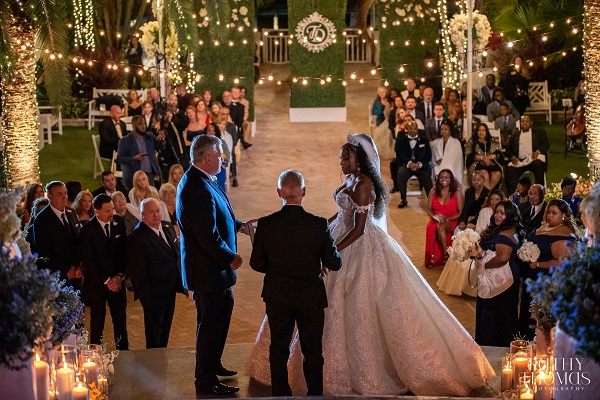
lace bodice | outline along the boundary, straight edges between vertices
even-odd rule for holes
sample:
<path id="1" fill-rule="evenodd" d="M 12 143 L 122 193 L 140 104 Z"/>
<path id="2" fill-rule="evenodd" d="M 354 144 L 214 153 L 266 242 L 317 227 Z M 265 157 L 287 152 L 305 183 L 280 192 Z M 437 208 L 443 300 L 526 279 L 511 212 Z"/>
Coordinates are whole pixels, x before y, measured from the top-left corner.
<path id="1" fill-rule="evenodd" d="M 371 218 L 373 213 L 374 207 L 374 203 L 369 203 L 368 205 L 362 206 L 356 204 L 349 194 L 344 191 L 334 192 L 334 198 L 339 207 L 338 219 L 341 217 L 345 221 L 353 219 L 353 213 L 363 213 L 368 212 Z"/>

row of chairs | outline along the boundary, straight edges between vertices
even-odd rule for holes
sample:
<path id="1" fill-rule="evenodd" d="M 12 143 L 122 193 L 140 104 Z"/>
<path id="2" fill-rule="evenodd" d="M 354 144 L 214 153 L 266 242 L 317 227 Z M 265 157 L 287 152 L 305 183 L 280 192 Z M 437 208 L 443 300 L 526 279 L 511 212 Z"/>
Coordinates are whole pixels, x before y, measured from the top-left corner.
<path id="1" fill-rule="evenodd" d="M 122 178 L 122 171 L 116 169 L 116 151 L 113 151 L 112 158 L 110 159 L 101 157 L 99 152 L 100 136 L 98 135 L 91 135 L 95 156 L 94 167 L 93 176 L 94 174 L 94 179 L 101 175 L 105 170 L 104 165 L 105 161 L 110 163 L 110 169 L 114 174 L 116 178 Z"/>

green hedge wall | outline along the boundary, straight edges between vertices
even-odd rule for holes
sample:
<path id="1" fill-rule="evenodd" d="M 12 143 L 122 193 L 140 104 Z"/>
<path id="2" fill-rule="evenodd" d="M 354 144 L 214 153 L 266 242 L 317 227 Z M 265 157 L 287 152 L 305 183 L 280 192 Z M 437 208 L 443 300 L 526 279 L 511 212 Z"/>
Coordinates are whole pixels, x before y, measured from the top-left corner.
<path id="1" fill-rule="evenodd" d="M 291 96 L 290 107 L 294 108 L 313 107 L 345 107 L 345 89 L 342 82 L 344 76 L 345 46 L 342 34 L 345 27 L 346 0 L 331 0 L 316 2 L 312 0 L 288 0 L 288 9 L 290 33 L 295 35 L 296 26 L 305 18 L 316 11 L 334 23 L 338 40 L 319 53 L 313 53 L 298 43 L 295 37 L 289 49 L 290 55 L 290 68 L 292 77 L 307 77 L 312 78 L 307 85 L 303 85 L 301 78 L 297 83 L 290 82 L 291 88 Z M 332 82 L 320 85 L 320 77 L 332 76 Z"/>
<path id="2" fill-rule="evenodd" d="M 424 69 L 423 59 L 428 51 L 437 59 L 442 45 L 435 43 L 439 36 L 439 16 L 437 12 L 437 0 L 411 0 L 407 1 L 381 0 L 377 2 L 376 14 L 378 19 L 378 26 L 380 34 L 380 63 L 382 78 L 388 81 L 391 87 L 396 87 L 404 89 L 404 80 L 409 77 L 415 77 L 419 78 L 423 75 Z M 404 67 L 404 73 L 399 72 L 399 67 L 402 63 Z M 404 44 L 408 39 L 409 45 Z"/>
<path id="3" fill-rule="evenodd" d="M 240 0 L 236 1 L 230 0 L 230 6 L 233 13 L 239 18 L 236 22 L 231 15 L 225 23 L 235 25 L 226 30 L 227 35 L 223 40 L 219 40 L 219 46 L 214 45 L 215 38 L 212 33 L 211 26 L 200 26 L 204 18 L 199 17 L 199 38 L 203 43 L 200 47 L 198 58 L 194 63 L 194 70 L 203 77 L 195 86 L 195 93 L 201 93 L 206 89 L 211 89 L 213 96 L 213 100 L 221 100 L 221 94 L 236 85 L 246 86 L 246 99 L 250 102 L 249 120 L 254 121 L 254 38 L 253 34 L 254 20 L 254 0 Z M 243 6 L 248 10 L 246 15 L 242 16 L 239 11 Z M 250 27 L 244 23 L 243 17 L 248 19 Z M 221 73 L 225 77 L 222 81 L 218 79 Z M 234 82 L 235 77 L 239 79 L 239 84 Z M 244 27 L 242 31 L 237 30 L 240 26 Z M 233 46 L 229 46 L 229 42 L 233 42 Z M 242 43 L 246 39 L 246 44 Z"/>

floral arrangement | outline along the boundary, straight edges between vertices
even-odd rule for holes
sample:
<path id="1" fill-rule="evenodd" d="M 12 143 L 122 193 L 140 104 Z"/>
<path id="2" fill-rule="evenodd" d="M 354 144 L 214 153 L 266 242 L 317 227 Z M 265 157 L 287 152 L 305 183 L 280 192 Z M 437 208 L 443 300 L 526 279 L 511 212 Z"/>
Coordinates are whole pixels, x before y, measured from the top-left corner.
<path id="1" fill-rule="evenodd" d="M 20 258 L 10 256 L 9 252 L 2 250 L 0 254 L 0 320 L 4 321 L 0 325 L 0 363 L 12 369 L 20 369 L 25 361 L 33 355 L 33 349 L 34 345 L 47 339 L 51 331 L 53 323 L 52 319 L 54 311 L 50 304 L 59 296 L 59 288 L 56 283 L 58 277 L 45 269 L 37 269 L 35 257 L 27 256 Z"/>
<path id="2" fill-rule="evenodd" d="M 488 44 L 491 33 L 491 26 L 486 16 L 478 11 L 474 11 L 472 16 L 473 20 L 474 59 L 476 64 L 481 64 L 483 52 Z M 458 54 L 459 60 L 464 60 L 466 51 L 468 22 L 468 16 L 465 14 L 455 14 L 449 22 L 449 30 L 450 38 Z"/>
<path id="3" fill-rule="evenodd" d="M 452 236 L 452 245 L 447 248 L 448 254 L 456 260 L 460 262 L 464 261 L 470 257 L 469 253 L 472 248 L 480 241 L 480 235 L 474 230 L 469 228 L 458 232 Z"/>
<path id="4" fill-rule="evenodd" d="M 53 300 L 52 304 L 54 311 L 52 319 L 53 323 L 52 331 L 50 340 L 54 346 L 59 345 L 65 341 L 70 334 L 77 334 L 81 331 L 75 327 L 77 323 L 83 315 L 84 311 L 84 307 L 80 297 L 79 291 L 74 289 L 72 286 L 67 286 L 65 280 L 60 280 L 57 275 L 55 278 L 55 284 L 59 289 L 58 296 Z"/>
<path id="5" fill-rule="evenodd" d="M 517 255 L 521 260 L 528 263 L 532 262 L 536 262 L 539 258 L 540 254 L 540 249 L 534 242 L 525 241 L 518 250 Z"/>
<path id="6" fill-rule="evenodd" d="M 156 21 L 150 21 L 139 28 L 142 33 L 141 37 L 139 41 L 143 48 L 147 57 L 147 66 L 155 66 L 155 54 L 159 49 L 158 41 L 159 31 L 159 23 Z M 179 46 L 174 24 L 171 20 L 168 24 L 168 28 L 167 32 L 163 32 L 165 40 L 165 55 L 168 63 L 171 64 L 177 60 Z"/>
<path id="7" fill-rule="evenodd" d="M 574 194 L 576 197 L 580 197 L 582 198 L 587 196 L 593 188 L 594 184 L 591 180 L 582 176 L 578 176 L 576 179 L 576 186 Z M 554 182 L 547 187 L 545 197 L 546 201 L 562 198 L 561 182 Z"/>
<path id="8" fill-rule="evenodd" d="M 540 307 L 546 307 L 561 324 L 561 328 L 577 341 L 578 353 L 600 363 L 600 246 L 589 246 L 584 242 L 579 245 L 576 251 L 571 252 L 562 265 L 551 269 L 550 275 L 541 275 L 535 280 L 528 279 L 528 290 L 539 303 Z"/>
<path id="9" fill-rule="evenodd" d="M 400 25 L 400 17 L 404 23 L 411 23 L 417 20 L 426 18 L 433 22 L 436 21 L 436 8 L 429 5 L 434 2 L 431 0 L 414 1 L 388 0 L 380 0 L 383 5 L 384 3 L 384 9 L 391 19 L 397 18 L 391 21 L 392 26 Z M 381 17 L 381 22 L 384 24 L 388 22 L 388 16 L 385 15 Z"/>
<path id="10" fill-rule="evenodd" d="M 0 188 L 0 243 L 12 242 L 20 237 L 20 232 L 21 222 L 15 211 L 23 196 L 24 188 L 22 187 L 18 187 L 9 191 L 5 188 Z"/>
<path id="11" fill-rule="evenodd" d="M 534 298 L 530 305 L 529 312 L 531 312 L 532 318 L 536 321 L 536 325 L 531 327 L 540 329 L 543 333 L 546 341 L 546 346 L 550 345 L 551 330 L 556 324 L 556 318 L 550 313 L 549 309 L 540 304 L 540 300 L 538 298 Z"/>

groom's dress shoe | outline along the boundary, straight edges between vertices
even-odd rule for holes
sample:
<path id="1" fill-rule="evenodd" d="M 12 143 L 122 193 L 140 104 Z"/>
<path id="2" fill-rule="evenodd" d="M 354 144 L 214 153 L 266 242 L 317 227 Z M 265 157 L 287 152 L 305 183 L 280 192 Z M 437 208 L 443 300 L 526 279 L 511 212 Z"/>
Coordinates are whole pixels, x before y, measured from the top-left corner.
<path id="1" fill-rule="evenodd" d="M 237 371 L 227 369 L 222 366 L 221 366 L 217 369 L 216 374 L 217 375 L 223 377 L 228 377 L 232 376 L 237 375 Z"/>
<path id="2" fill-rule="evenodd" d="M 220 383 L 218 383 L 210 387 L 199 387 L 195 390 L 197 394 L 209 394 L 224 395 L 228 395 L 236 393 L 239 391 L 239 387 L 230 386 Z"/>

